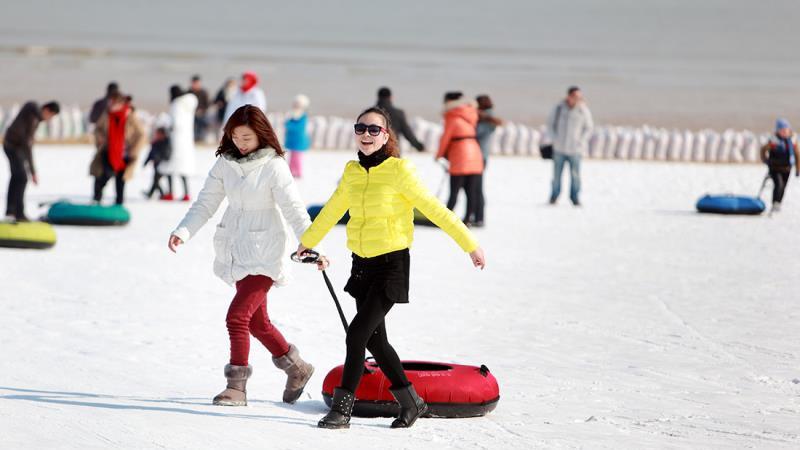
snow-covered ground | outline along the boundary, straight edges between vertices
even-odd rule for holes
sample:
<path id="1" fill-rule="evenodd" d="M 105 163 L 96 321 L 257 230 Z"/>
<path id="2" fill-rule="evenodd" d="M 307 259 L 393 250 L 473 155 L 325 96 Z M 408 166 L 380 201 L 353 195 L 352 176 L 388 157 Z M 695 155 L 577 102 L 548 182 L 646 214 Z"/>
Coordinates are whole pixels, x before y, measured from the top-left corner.
<path id="1" fill-rule="evenodd" d="M 761 166 L 584 161 L 584 208 L 574 209 L 563 199 L 557 207 L 546 206 L 551 165 L 540 160 L 496 157 L 490 161 L 487 177 L 487 227 L 476 231 L 489 261 L 481 273 L 441 230 L 418 227 L 412 253 L 411 304 L 397 306 L 387 319 L 390 338 L 402 358 L 488 365 L 501 385 L 498 409 L 481 419 L 422 419 L 409 430 L 389 430 L 390 419 L 354 419 L 350 431 L 329 431 L 314 427 L 326 410 L 320 392 L 325 372 L 344 361 L 344 333 L 320 274 L 307 265 L 294 267 L 295 283 L 269 293 L 271 318 L 318 370 L 300 401 L 292 407 L 279 402 L 284 378 L 254 339 L 250 355 L 255 372 L 248 386 L 250 406 L 241 408 L 213 407 L 209 399 L 224 387 L 222 369 L 229 355 L 224 316 L 233 290 L 212 275 L 211 225 L 174 255 L 166 249 L 167 237 L 189 205 L 144 200 L 140 192 L 150 183 L 148 168 L 127 187 L 132 223 L 120 228 L 57 227 L 58 245 L 47 251 L 0 250 L 0 448 L 480 448 L 797 448 L 800 444 L 800 295 L 797 288 L 800 212 L 800 183 L 792 177 L 782 213 L 771 218 L 698 215 L 693 203 L 705 192 L 755 194 L 765 171 Z M 28 213 L 33 216 L 36 203 L 64 197 L 88 201 L 90 147 L 41 147 L 35 149 L 41 181 L 28 189 Z M 351 152 L 313 152 L 306 157 L 306 177 L 299 184 L 307 203 L 325 202 Z M 350 268 L 343 227 L 336 227 L 324 242 L 334 264 L 329 270 L 349 318 L 355 311 L 342 289 Z M 434 193 L 443 175 L 428 154 L 409 154 Z M 196 194 L 214 157 L 211 148 L 199 152 L 199 174 L 190 181 Z M 9 171 L 1 169 L 0 184 L 5 190 Z"/>

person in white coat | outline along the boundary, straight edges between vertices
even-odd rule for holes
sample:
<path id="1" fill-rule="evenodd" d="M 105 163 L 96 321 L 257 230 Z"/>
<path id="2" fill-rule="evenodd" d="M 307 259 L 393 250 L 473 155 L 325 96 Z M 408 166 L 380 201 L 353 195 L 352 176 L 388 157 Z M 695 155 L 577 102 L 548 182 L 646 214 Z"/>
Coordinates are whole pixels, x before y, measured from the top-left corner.
<path id="1" fill-rule="evenodd" d="M 171 131 L 170 135 L 172 150 L 170 158 L 167 162 L 163 172 L 167 175 L 168 185 L 168 192 L 160 199 L 165 200 L 172 200 L 176 198 L 173 188 L 173 177 L 180 177 L 183 183 L 184 192 L 183 201 L 190 201 L 188 181 L 188 176 L 192 175 L 195 169 L 195 151 L 194 128 L 195 113 L 198 103 L 197 97 L 192 92 L 184 92 L 177 84 L 170 87 L 171 102 L 169 112 L 171 124 Z"/>
<path id="2" fill-rule="evenodd" d="M 562 173 L 565 163 L 569 163 L 571 180 L 570 191 L 570 200 L 576 206 L 580 206 L 579 194 L 580 190 L 580 164 L 582 156 L 585 151 L 594 126 L 591 113 L 583 98 L 581 90 L 577 86 L 573 86 L 568 89 L 566 98 L 557 104 L 548 118 L 547 123 L 548 131 L 553 140 L 553 151 L 554 173 L 552 183 L 552 189 L 549 204 L 555 204 L 560 193 Z"/>
<path id="3" fill-rule="evenodd" d="M 215 254 L 214 273 L 228 284 L 236 284 L 236 293 L 228 310 L 226 322 L 230 339 L 230 362 L 225 367 L 226 389 L 213 399 L 215 405 L 246 406 L 246 383 L 253 370 L 248 361 L 250 334 L 256 337 L 269 351 L 276 366 L 285 371 L 288 377 L 283 395 L 283 402 L 295 403 L 313 372 L 313 367 L 302 359 L 296 347 L 288 342 L 271 322 L 267 312 L 267 293 L 273 285 L 287 284 L 291 249 L 288 227 L 299 238 L 311 224 L 305 205 L 298 192 L 274 131 L 261 109 L 246 104 L 236 110 L 226 124 L 215 162 L 198 197 L 169 239 L 168 246 L 174 252 L 178 246 L 187 241 L 213 216 L 223 200 L 228 198 L 228 206 L 213 238 Z M 327 260 L 322 256 L 317 264 L 320 269 L 327 267 Z"/>
<path id="4" fill-rule="evenodd" d="M 267 104 L 264 92 L 258 85 L 259 79 L 256 73 L 251 71 L 245 71 L 242 75 L 239 88 L 227 103 L 224 121 L 226 122 L 235 111 L 242 106 L 249 104 L 258 108 L 265 114 L 267 113 Z"/>

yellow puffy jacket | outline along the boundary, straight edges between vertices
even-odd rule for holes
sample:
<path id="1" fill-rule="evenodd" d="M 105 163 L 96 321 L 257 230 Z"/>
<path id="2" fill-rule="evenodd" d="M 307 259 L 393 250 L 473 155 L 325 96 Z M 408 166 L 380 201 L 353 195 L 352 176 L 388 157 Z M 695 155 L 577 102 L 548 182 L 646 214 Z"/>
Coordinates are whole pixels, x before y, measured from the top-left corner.
<path id="1" fill-rule="evenodd" d="M 431 194 L 417 176 L 414 168 L 409 161 L 391 157 L 367 171 L 356 161 L 348 161 L 343 176 L 337 188 L 311 225 L 301 237 L 300 241 L 307 248 L 315 247 L 349 209 L 350 219 L 346 227 L 348 248 L 357 255 L 363 257 L 373 257 L 394 251 L 409 248 L 413 240 L 413 208 L 417 208 L 430 220 L 454 239 L 465 252 L 473 252 L 478 246 L 477 240 L 459 218 Z"/>

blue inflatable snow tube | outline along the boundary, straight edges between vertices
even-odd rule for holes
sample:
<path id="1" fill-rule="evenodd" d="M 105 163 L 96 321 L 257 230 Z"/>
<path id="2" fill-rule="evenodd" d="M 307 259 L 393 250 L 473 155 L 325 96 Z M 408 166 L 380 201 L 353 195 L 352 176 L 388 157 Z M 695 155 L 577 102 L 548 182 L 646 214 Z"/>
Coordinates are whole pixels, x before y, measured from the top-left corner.
<path id="1" fill-rule="evenodd" d="M 698 200 L 696 207 L 699 212 L 708 213 L 724 214 L 757 215 L 762 213 L 765 209 L 765 203 L 759 198 L 755 197 L 728 195 L 709 195 L 707 194 Z"/>

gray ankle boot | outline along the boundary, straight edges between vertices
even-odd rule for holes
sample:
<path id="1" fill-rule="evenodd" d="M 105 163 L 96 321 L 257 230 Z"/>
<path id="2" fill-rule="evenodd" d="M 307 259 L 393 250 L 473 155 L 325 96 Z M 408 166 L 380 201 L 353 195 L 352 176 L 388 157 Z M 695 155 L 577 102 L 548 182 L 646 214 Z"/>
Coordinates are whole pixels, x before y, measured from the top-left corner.
<path id="1" fill-rule="evenodd" d="M 224 370 L 224 374 L 227 379 L 227 385 L 226 389 L 216 396 L 213 400 L 213 405 L 232 406 L 247 406 L 246 391 L 247 380 L 252 374 L 252 366 L 239 366 L 227 364 Z"/>
<path id="2" fill-rule="evenodd" d="M 391 423 L 391 428 L 407 428 L 412 426 L 418 418 L 422 416 L 428 412 L 428 406 L 424 400 L 419 397 L 413 386 L 410 383 L 408 386 L 397 388 L 391 388 L 390 391 L 400 405 L 401 409 L 398 418 Z"/>
<path id="3" fill-rule="evenodd" d="M 313 366 L 305 361 L 300 357 L 299 352 L 295 346 L 290 344 L 288 353 L 278 358 L 273 357 L 272 360 L 276 367 L 285 371 L 287 375 L 287 379 L 283 396 L 283 402 L 293 404 L 301 395 L 305 386 L 311 377 L 314 371 Z"/>

